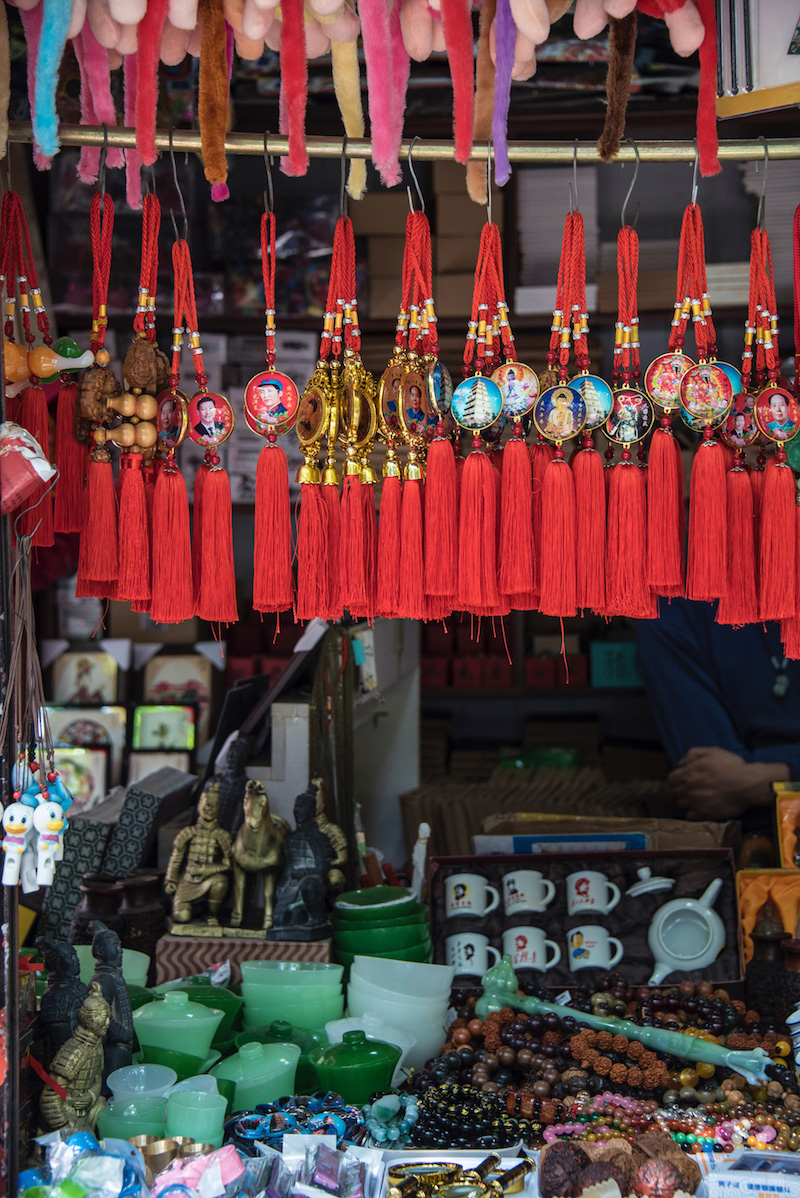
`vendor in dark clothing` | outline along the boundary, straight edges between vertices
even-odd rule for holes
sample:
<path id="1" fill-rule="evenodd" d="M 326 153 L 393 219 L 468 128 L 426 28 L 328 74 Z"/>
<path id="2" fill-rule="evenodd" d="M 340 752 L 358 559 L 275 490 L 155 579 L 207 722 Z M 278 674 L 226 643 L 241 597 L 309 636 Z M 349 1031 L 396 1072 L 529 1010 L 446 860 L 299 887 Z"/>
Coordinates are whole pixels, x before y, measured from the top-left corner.
<path id="1" fill-rule="evenodd" d="M 777 623 L 750 625 L 737 629 L 715 623 L 716 605 L 678 599 L 660 601 L 660 619 L 637 624 L 639 663 L 647 694 L 672 770 L 667 781 L 677 803 L 689 819 L 734 819 L 751 809 L 773 805 L 772 782 L 800 779 L 800 662 L 785 660 Z"/>

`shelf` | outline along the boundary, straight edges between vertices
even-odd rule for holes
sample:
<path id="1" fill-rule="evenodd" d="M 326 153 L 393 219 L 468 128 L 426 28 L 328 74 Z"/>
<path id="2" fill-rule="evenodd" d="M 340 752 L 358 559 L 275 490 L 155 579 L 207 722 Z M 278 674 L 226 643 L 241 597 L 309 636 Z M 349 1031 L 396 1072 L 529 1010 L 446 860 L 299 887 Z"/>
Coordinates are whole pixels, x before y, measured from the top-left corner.
<path id="1" fill-rule="evenodd" d="M 524 699 L 569 699 L 582 700 L 594 698 L 608 699 L 617 696 L 644 695 L 644 690 L 640 687 L 612 687 L 572 686 L 567 685 L 553 688 L 501 687 L 460 688 L 456 687 L 425 688 L 421 689 L 421 701 L 463 701 L 503 699 L 513 700 Z"/>

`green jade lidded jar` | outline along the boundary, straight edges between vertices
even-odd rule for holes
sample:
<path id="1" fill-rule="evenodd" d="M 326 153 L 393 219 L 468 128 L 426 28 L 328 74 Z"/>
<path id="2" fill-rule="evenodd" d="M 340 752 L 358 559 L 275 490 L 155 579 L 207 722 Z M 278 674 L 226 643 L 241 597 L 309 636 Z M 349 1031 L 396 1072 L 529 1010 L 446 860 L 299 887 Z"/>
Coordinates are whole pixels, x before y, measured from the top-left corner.
<path id="1" fill-rule="evenodd" d="M 342 1095 L 346 1102 L 359 1105 L 366 1103 L 374 1091 L 390 1089 L 394 1070 L 402 1054 L 401 1048 L 383 1041 L 367 1040 L 363 1029 L 345 1032 L 341 1043 L 316 1049 L 309 1054 L 309 1062 L 317 1074 L 323 1087 Z"/>
<path id="2" fill-rule="evenodd" d="M 141 1049 L 143 1062 L 166 1065 L 175 1069 L 180 1081 L 202 1072 L 209 1055 L 212 1040 L 225 1014 L 222 1010 L 207 1007 L 190 1001 L 186 991 L 168 991 L 162 999 L 144 1005 L 133 1012 L 134 1027 Z"/>

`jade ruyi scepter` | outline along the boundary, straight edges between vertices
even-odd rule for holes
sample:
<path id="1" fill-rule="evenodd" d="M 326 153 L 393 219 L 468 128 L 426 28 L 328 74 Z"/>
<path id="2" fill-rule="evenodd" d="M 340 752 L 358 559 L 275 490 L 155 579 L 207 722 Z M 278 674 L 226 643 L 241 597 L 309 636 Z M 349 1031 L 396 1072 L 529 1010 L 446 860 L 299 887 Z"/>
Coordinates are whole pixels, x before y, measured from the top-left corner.
<path id="1" fill-rule="evenodd" d="M 532 1014 L 552 1013 L 562 1018 L 571 1017 L 593 1029 L 608 1031 L 642 1043 L 659 1052 L 688 1060 L 695 1060 L 729 1068 L 732 1072 L 739 1073 L 751 1084 L 757 1084 L 769 1079 L 765 1068 L 772 1063 L 764 1049 L 742 1050 L 730 1050 L 721 1045 L 681 1033 L 655 1027 L 641 1027 L 629 1021 L 609 1016 L 600 1016 L 578 1012 L 573 1008 L 522 995 L 517 992 L 517 980 L 509 956 L 504 956 L 499 963 L 487 971 L 482 978 L 483 994 L 476 1004 L 476 1014 L 481 1018 L 504 1007 Z"/>

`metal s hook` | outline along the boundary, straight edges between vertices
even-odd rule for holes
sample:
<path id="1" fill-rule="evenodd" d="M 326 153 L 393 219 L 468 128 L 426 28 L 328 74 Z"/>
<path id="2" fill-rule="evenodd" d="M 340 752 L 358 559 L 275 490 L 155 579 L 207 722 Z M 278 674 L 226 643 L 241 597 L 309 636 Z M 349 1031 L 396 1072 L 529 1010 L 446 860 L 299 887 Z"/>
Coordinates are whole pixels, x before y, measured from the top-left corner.
<path id="1" fill-rule="evenodd" d="M 624 139 L 629 142 L 633 149 L 635 157 L 635 164 L 633 177 L 628 189 L 621 209 L 620 222 L 621 227 L 625 226 L 625 218 L 627 206 L 637 182 L 640 164 L 640 155 L 635 142 L 632 138 Z M 638 204 L 637 209 L 634 219 L 634 228 L 638 215 Z"/>
<path id="2" fill-rule="evenodd" d="M 174 183 L 178 195 L 183 224 L 183 237 L 179 233 L 177 223 L 175 217 L 174 210 L 170 209 L 170 213 L 176 240 L 188 240 L 188 216 L 182 191 L 179 182 L 173 141 L 174 129 L 170 126 L 169 135 L 169 147 Z"/>
<path id="3" fill-rule="evenodd" d="M 426 210 L 425 202 L 415 170 L 412 161 L 412 152 L 415 145 L 421 139 L 416 135 L 409 145 L 407 155 L 407 166 L 416 192 L 420 207 L 420 211 L 424 214 Z M 415 211 L 413 202 L 411 186 L 407 185 L 407 192 L 411 214 Z"/>
<path id="4" fill-rule="evenodd" d="M 758 139 L 763 144 L 764 154 L 764 165 L 762 186 L 757 211 L 757 225 L 759 229 L 763 229 L 764 225 L 765 207 L 765 200 L 769 162 L 769 150 L 767 140 L 762 134 Z M 756 164 L 756 172 L 758 169 L 758 164 Z"/>
<path id="5" fill-rule="evenodd" d="M 265 212 L 270 213 L 274 212 L 274 194 L 272 172 L 272 158 L 268 151 L 268 141 L 269 133 L 265 130 L 264 137 L 264 160 L 266 175 L 267 186 L 264 192 L 264 206 Z"/>
<path id="6" fill-rule="evenodd" d="M 698 187 L 698 179 L 699 157 L 697 139 L 694 139 L 694 157 L 692 181 L 692 190 L 691 203 L 693 207 L 697 203 Z"/>
<path id="7" fill-rule="evenodd" d="M 487 143 L 487 219 L 489 224 L 492 224 L 492 166 L 493 144 L 491 136 Z"/>
<path id="8" fill-rule="evenodd" d="M 348 139 L 345 133 L 343 140 L 340 169 L 340 216 L 343 218 L 347 216 L 347 194 L 346 190 L 347 168 L 347 149 Z"/>
<path id="9" fill-rule="evenodd" d="M 156 185 L 155 166 L 151 165 L 148 167 L 143 168 L 143 190 L 144 194 L 151 194 L 156 197 Z"/>

